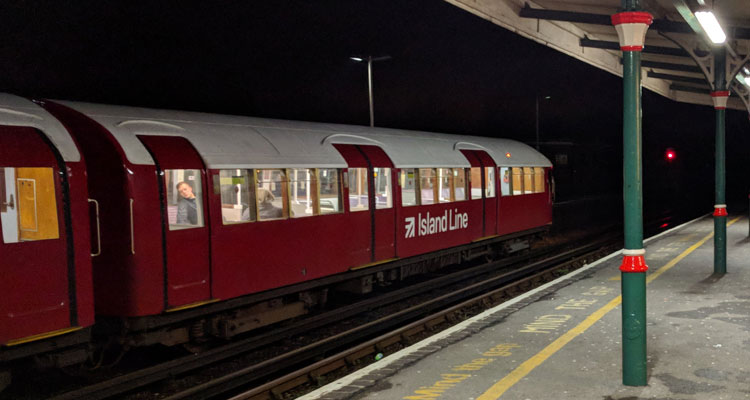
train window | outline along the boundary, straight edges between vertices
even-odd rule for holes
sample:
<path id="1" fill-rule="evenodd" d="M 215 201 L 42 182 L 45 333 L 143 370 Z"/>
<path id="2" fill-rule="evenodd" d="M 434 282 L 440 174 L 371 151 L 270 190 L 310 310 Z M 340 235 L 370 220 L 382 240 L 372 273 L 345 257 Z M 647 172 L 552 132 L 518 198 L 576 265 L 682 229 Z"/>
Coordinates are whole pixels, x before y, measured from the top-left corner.
<path id="1" fill-rule="evenodd" d="M 232 169 L 230 170 L 220 170 L 219 178 L 220 182 L 221 204 L 222 221 L 224 225 L 256 221 L 256 212 L 255 191 L 250 189 L 254 187 L 254 170 Z"/>
<path id="2" fill-rule="evenodd" d="M 201 227 L 204 227 L 202 204 L 201 170 L 195 169 L 172 169 L 170 170 L 165 170 L 165 192 L 167 196 L 167 211 L 169 226 L 169 230 L 177 230 Z"/>
<path id="3" fill-rule="evenodd" d="M 485 167 L 485 185 L 486 183 L 485 196 L 487 198 L 491 198 L 495 197 L 496 184 L 495 181 L 495 167 Z"/>
<path id="4" fill-rule="evenodd" d="M 0 222 L 2 226 L 3 243 L 15 243 L 29 241 L 35 241 L 59 238 L 59 232 L 53 168 L 0 168 L 0 184 L 3 188 L 0 202 L 3 206 L 0 210 Z"/>
<path id="5" fill-rule="evenodd" d="M 367 168 L 348 168 L 349 203 L 350 211 L 354 212 L 358 211 L 369 210 Z"/>
<path id="6" fill-rule="evenodd" d="M 519 195 L 523 194 L 523 169 L 518 167 L 512 167 L 512 191 L 513 195 Z"/>
<path id="7" fill-rule="evenodd" d="M 301 169 L 288 169 L 289 179 L 291 209 L 291 217 L 297 218 L 315 215 L 314 208 L 317 201 L 316 191 L 317 183 L 315 177 L 315 171 L 312 169 L 303 168 Z"/>
<path id="8" fill-rule="evenodd" d="M 437 190 L 438 194 L 438 198 L 440 203 L 446 203 L 454 201 L 453 187 L 454 181 L 454 177 L 451 168 L 437 168 L 438 176 L 438 181 L 437 179 L 438 186 Z"/>
<path id="9" fill-rule="evenodd" d="M 331 168 L 322 168 L 317 169 L 318 193 L 318 210 L 321 215 L 338 213 L 342 212 L 340 183 L 339 174 L 339 169 Z"/>
<path id="10" fill-rule="evenodd" d="M 287 173 L 281 169 L 258 169 L 255 174 L 257 182 L 256 191 L 256 198 L 258 214 L 258 220 L 262 221 L 288 218 L 289 213 L 288 200 Z"/>
<path id="11" fill-rule="evenodd" d="M 508 196 L 512 195 L 511 189 L 510 168 L 506 167 L 500 167 L 500 174 L 501 180 L 500 178 L 501 194 L 503 196 Z"/>
<path id="12" fill-rule="evenodd" d="M 373 168 L 373 176 L 375 184 L 375 195 L 376 209 L 385 209 L 392 208 L 391 174 L 391 168 Z"/>
<path id="13" fill-rule="evenodd" d="M 400 176 L 400 181 L 402 201 L 402 206 L 411 206 L 418 205 L 419 200 L 416 194 L 417 173 L 416 173 L 415 169 L 408 168 L 410 169 L 402 169 Z"/>
<path id="14" fill-rule="evenodd" d="M 534 172 L 533 168 L 529 167 L 523 167 L 524 187 L 524 194 L 529 194 L 534 193 Z"/>
<path id="15" fill-rule="evenodd" d="M 466 182 L 466 170 L 463 168 L 454 168 L 452 172 L 454 177 L 454 188 L 455 186 L 454 195 L 454 201 L 462 201 L 466 200 Z"/>
<path id="16" fill-rule="evenodd" d="M 544 169 L 540 167 L 534 167 L 534 192 L 537 193 L 541 193 L 545 191 L 544 178 Z"/>
<path id="17" fill-rule="evenodd" d="M 482 183 L 481 168 L 477 167 L 472 167 L 470 170 L 471 199 L 482 199 Z"/>
<path id="18" fill-rule="evenodd" d="M 432 168 L 419 168 L 420 196 L 421 200 L 420 204 L 423 205 L 435 204 L 437 198 L 436 193 L 438 188 L 437 183 L 437 176 L 436 169 Z"/>

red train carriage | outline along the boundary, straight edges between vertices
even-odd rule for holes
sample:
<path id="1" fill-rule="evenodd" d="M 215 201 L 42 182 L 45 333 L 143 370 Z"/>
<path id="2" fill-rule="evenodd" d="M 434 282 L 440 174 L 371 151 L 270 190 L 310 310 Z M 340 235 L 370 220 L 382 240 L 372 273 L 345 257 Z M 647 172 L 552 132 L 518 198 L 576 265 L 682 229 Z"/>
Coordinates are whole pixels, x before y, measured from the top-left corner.
<path id="1" fill-rule="evenodd" d="M 94 322 L 94 305 L 91 269 L 91 238 L 84 162 L 73 140 L 63 126 L 41 107 L 23 98 L 2 94 L 0 98 L 0 220 L 2 224 L 0 249 L 0 365 L 24 357 L 54 350 L 68 352 L 56 361 L 57 365 L 85 361 L 86 352 L 71 346 L 86 343 L 89 339 L 88 329 Z"/>
<path id="2" fill-rule="evenodd" d="M 506 140 L 362 127 L 320 124 L 77 103 L 47 101 L 42 105 L 65 125 L 87 159 L 89 196 L 101 205 L 101 247 L 93 261 L 97 315 L 117 317 L 129 330 L 142 332 L 134 344 L 185 342 L 204 332 L 225 337 L 304 312 L 311 305 L 325 300 L 324 284 L 372 283 L 373 275 L 386 273 L 416 260 L 429 260 L 429 254 L 467 252 L 487 248 L 503 239 L 537 230 L 551 223 L 551 198 L 549 188 L 549 161 L 526 145 Z"/>

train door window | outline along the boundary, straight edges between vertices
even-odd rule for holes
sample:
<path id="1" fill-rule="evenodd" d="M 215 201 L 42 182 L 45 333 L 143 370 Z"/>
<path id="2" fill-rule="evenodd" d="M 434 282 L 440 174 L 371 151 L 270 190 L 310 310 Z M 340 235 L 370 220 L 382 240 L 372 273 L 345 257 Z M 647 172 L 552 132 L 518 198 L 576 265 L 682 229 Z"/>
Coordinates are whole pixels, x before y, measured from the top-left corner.
<path id="1" fill-rule="evenodd" d="M 340 188 L 339 169 L 331 168 L 321 168 L 317 170 L 318 194 L 318 208 L 321 215 L 338 213 L 342 212 L 341 192 Z"/>
<path id="2" fill-rule="evenodd" d="M 417 190 L 417 173 L 415 169 L 408 168 L 410 169 L 401 169 L 400 180 L 402 202 L 402 206 L 411 206 L 418 205 L 419 198 L 416 196 Z"/>
<path id="3" fill-rule="evenodd" d="M 466 171 L 464 168 L 454 168 L 452 171 L 454 179 L 454 201 L 462 201 L 466 200 L 466 194 L 467 190 Z"/>
<path id="4" fill-rule="evenodd" d="M 250 222 L 256 220 L 256 210 L 255 191 L 251 190 L 254 186 L 254 170 L 231 169 L 229 170 L 221 170 L 219 175 L 221 199 L 221 212 L 223 225 Z"/>
<path id="5" fill-rule="evenodd" d="M 256 199 L 258 220 L 263 221 L 288 218 L 289 214 L 287 179 L 287 175 L 285 171 L 281 169 L 258 169 L 255 174 L 257 182 L 256 191 Z"/>
<path id="6" fill-rule="evenodd" d="M 534 193 L 534 172 L 533 168 L 529 167 L 523 167 L 524 185 L 524 194 L 529 194 Z"/>
<path id="7" fill-rule="evenodd" d="M 368 210 L 369 206 L 368 191 L 367 168 L 348 168 L 348 177 L 349 199 L 350 211 L 354 212 Z"/>
<path id="8" fill-rule="evenodd" d="M 508 196 L 512 195 L 511 186 L 510 168 L 506 167 L 500 167 L 500 178 L 501 196 Z"/>
<path id="9" fill-rule="evenodd" d="M 312 169 L 303 168 L 301 169 L 288 169 L 289 179 L 291 211 L 291 217 L 296 218 L 311 216 L 315 214 L 314 206 L 316 206 L 317 184 L 315 177 L 315 171 Z"/>
<path id="10" fill-rule="evenodd" d="M 518 167 L 512 167 L 512 191 L 513 195 L 519 195 L 523 194 L 523 169 Z"/>
<path id="11" fill-rule="evenodd" d="M 437 168 L 438 176 L 437 182 L 438 186 L 437 190 L 438 194 L 438 198 L 440 203 L 446 203 L 454 201 L 453 187 L 454 181 L 454 177 L 452 173 L 452 169 L 448 168 Z"/>
<path id="12" fill-rule="evenodd" d="M 435 204 L 437 197 L 436 193 L 438 188 L 437 181 L 437 176 L 436 169 L 432 168 L 419 168 L 419 178 L 420 186 L 419 184 L 421 205 L 426 205 Z"/>
<path id="13" fill-rule="evenodd" d="M 477 199 L 482 199 L 482 183 L 481 168 L 477 167 L 472 167 L 470 170 L 470 176 L 471 198 L 472 200 Z"/>
<path id="14" fill-rule="evenodd" d="M 535 167 L 533 168 L 534 172 L 534 193 L 541 193 L 545 191 L 544 184 L 544 169 L 540 167 Z"/>
<path id="15" fill-rule="evenodd" d="M 491 198 L 495 197 L 495 190 L 496 186 L 495 179 L 495 167 L 485 167 L 485 182 L 486 186 L 485 191 L 485 198 Z"/>
<path id="16" fill-rule="evenodd" d="M 3 243 L 9 243 L 55 239 L 59 239 L 59 232 L 53 168 L 0 168 L 0 184 L 3 188 L 0 200 L 0 222 L 2 227 Z"/>
<path id="17" fill-rule="evenodd" d="M 165 192 L 167 195 L 167 211 L 170 230 L 176 230 L 203 227 L 204 225 L 201 179 L 201 171 L 197 169 L 169 169 L 165 171 Z"/>
<path id="18" fill-rule="evenodd" d="M 391 168 L 373 168 L 373 176 L 375 184 L 375 195 L 376 209 L 387 209 L 392 208 L 393 204 L 392 198 L 391 181 Z"/>

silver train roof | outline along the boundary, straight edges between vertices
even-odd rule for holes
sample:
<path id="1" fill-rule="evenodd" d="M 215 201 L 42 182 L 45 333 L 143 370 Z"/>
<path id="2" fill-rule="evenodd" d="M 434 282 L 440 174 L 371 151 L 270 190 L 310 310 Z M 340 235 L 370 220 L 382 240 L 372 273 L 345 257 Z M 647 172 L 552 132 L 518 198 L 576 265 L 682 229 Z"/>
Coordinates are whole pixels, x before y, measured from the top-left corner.
<path id="1" fill-rule="evenodd" d="M 0 93 L 0 125 L 31 127 L 37 129 L 46 135 L 59 151 L 64 161 L 69 162 L 78 162 L 81 158 L 75 143 L 64 126 L 55 118 L 49 113 L 41 107 L 29 100 L 18 96 L 4 93 Z"/>
<path id="2" fill-rule="evenodd" d="M 59 102 L 88 116 L 109 130 L 120 143 L 130 163 L 154 165 L 153 159 L 135 135 L 180 136 L 186 138 L 196 149 L 210 169 L 239 168 L 300 167 L 343 168 L 348 165 L 332 144 L 361 144 L 376 145 L 382 148 L 397 168 L 430 167 L 470 167 L 469 163 L 461 153 L 461 149 L 485 150 L 501 166 L 551 166 L 550 161 L 531 147 L 512 140 L 464 136 L 370 127 L 279 120 L 167 110 L 162 110 L 62 101 Z"/>

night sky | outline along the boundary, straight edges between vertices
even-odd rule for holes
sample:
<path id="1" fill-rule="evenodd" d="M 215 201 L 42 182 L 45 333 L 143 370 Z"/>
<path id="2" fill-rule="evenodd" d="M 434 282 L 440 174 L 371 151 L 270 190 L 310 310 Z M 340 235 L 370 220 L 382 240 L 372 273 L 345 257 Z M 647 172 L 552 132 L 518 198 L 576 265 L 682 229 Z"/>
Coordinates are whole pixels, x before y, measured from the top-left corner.
<path id="1" fill-rule="evenodd" d="M 622 79 L 516 35 L 440 0 L 298 0 L 267 1 L 52 2 L 2 1 L 0 7 L 0 90 L 25 96 L 301 120 L 368 125 L 366 65 L 349 60 L 352 55 L 390 55 L 393 59 L 374 64 L 375 121 L 377 126 L 512 138 L 532 144 L 534 140 L 534 96 L 552 96 L 541 105 L 541 140 L 593 144 L 621 148 Z M 683 184 L 691 184 L 713 205 L 713 162 L 714 110 L 709 107 L 677 103 L 645 90 L 643 94 L 644 180 L 647 185 L 660 186 L 645 175 L 658 173 L 666 147 L 677 149 Z M 729 195 L 746 196 L 748 179 L 743 162 L 750 149 L 748 113 L 729 110 L 727 125 Z M 621 171 L 610 171 L 615 179 L 621 179 Z"/>

